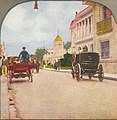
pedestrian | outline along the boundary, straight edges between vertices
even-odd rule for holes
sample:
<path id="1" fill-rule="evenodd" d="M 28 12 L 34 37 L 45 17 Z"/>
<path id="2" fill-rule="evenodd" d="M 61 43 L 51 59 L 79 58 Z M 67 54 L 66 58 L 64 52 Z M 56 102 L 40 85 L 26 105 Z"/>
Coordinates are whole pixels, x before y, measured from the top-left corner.
<path id="1" fill-rule="evenodd" d="M 75 66 L 76 64 L 76 56 L 74 52 L 71 57 L 72 65 Z"/>
<path id="2" fill-rule="evenodd" d="M 7 72 L 8 64 L 8 60 L 4 58 L 6 57 L 4 56 L 3 55 L 2 64 L 2 74 L 5 76 L 7 76 Z"/>
<path id="3" fill-rule="evenodd" d="M 2 56 L 0 56 L 0 77 L 2 74 Z"/>
<path id="4" fill-rule="evenodd" d="M 59 71 L 61 68 L 61 62 L 59 58 L 58 61 L 57 66 L 59 67 L 57 67 Z"/>
<path id="5" fill-rule="evenodd" d="M 40 63 L 38 59 L 36 59 L 36 72 L 39 73 L 39 71 Z"/>
<path id="6" fill-rule="evenodd" d="M 57 60 L 55 60 L 54 63 L 54 69 L 57 70 Z"/>
<path id="7" fill-rule="evenodd" d="M 19 55 L 18 60 L 20 60 L 20 57 L 23 63 L 27 63 L 29 59 L 29 54 L 26 50 L 25 51 L 26 47 L 22 47 L 22 50 Z"/>

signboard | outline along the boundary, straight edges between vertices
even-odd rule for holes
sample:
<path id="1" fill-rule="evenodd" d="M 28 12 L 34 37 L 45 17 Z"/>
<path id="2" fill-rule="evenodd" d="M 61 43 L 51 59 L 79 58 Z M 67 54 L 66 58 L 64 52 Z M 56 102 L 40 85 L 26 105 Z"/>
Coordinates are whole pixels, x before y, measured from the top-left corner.
<path id="1" fill-rule="evenodd" d="M 111 17 L 112 16 L 108 17 L 105 19 L 97 23 L 97 34 L 100 35 L 107 33 L 111 31 L 112 31 L 112 21 Z"/>

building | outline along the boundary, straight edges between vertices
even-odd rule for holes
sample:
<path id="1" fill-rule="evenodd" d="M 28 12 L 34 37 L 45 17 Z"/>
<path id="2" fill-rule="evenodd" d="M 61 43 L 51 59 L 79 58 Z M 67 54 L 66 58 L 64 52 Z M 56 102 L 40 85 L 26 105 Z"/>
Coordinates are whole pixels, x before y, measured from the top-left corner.
<path id="1" fill-rule="evenodd" d="M 95 29 L 94 40 L 94 51 L 98 52 L 100 54 L 101 62 L 102 63 L 104 67 L 104 71 L 107 73 L 112 73 L 117 74 L 117 23 L 116 23 L 111 11 L 111 10 L 104 6 L 100 5 L 96 3 L 94 5 L 93 3 L 94 15 L 94 19 L 95 17 L 94 22 Z"/>
<path id="2" fill-rule="evenodd" d="M 117 74 L 117 48 L 116 44 L 117 34 L 117 25 L 112 14 L 111 10 L 104 6 L 97 4 L 99 3 L 94 3 L 90 6 L 89 6 L 80 12 L 78 14 L 77 11 L 75 17 L 72 21 L 70 25 L 71 35 L 71 44 L 72 42 L 71 48 L 71 52 L 75 52 L 78 53 L 83 50 L 81 49 L 84 47 L 88 50 L 86 51 L 91 51 L 98 52 L 100 55 L 100 61 L 103 65 L 105 74 L 106 73 L 113 73 Z"/>
<path id="3" fill-rule="evenodd" d="M 45 55 L 44 56 L 44 61 L 48 61 L 48 63 L 52 63 L 53 64 L 55 60 L 57 60 L 63 57 L 63 56 L 66 52 L 66 49 L 64 49 L 64 43 L 61 37 L 62 36 L 57 35 L 53 43 L 53 49 L 49 49 L 47 54 Z"/>
<path id="4" fill-rule="evenodd" d="M 94 25 L 93 20 L 93 10 L 92 6 L 88 6 L 88 7 L 78 13 L 79 12 L 76 12 L 74 20 L 73 19 L 70 25 L 71 35 L 71 44 L 72 50 L 70 51 L 78 53 L 83 50 L 83 46 L 84 47 L 89 51 L 93 51 L 93 38 L 94 32 L 93 28 L 94 30 L 93 23 Z"/>

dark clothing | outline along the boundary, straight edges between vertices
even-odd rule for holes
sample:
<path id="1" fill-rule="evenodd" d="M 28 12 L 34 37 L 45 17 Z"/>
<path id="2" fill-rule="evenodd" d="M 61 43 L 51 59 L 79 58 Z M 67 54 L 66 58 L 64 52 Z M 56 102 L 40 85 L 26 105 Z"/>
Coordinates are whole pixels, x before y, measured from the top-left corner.
<path id="1" fill-rule="evenodd" d="M 21 57 L 23 63 L 24 63 L 28 62 L 29 58 L 29 55 L 27 51 L 23 51 L 19 54 L 18 61 L 20 58 Z"/>
<path id="2" fill-rule="evenodd" d="M 2 59 L 2 65 L 8 66 L 8 60 L 6 59 Z"/>

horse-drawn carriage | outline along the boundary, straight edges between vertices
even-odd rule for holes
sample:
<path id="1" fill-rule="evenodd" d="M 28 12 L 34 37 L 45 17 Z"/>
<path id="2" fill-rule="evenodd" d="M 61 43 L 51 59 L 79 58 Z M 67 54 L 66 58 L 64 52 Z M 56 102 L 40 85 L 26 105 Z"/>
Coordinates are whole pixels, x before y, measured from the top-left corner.
<path id="1" fill-rule="evenodd" d="M 99 64 L 99 54 L 94 52 L 84 52 L 77 54 L 76 57 L 71 57 L 73 58 L 72 61 L 72 70 L 71 74 L 72 72 L 72 77 L 75 78 L 75 76 L 79 83 L 80 78 L 84 77 L 82 76 L 84 75 L 88 75 L 89 79 L 93 78 L 96 73 L 98 76 L 99 81 L 102 82 L 103 80 L 104 75 L 103 68 L 102 64 Z"/>
<path id="2" fill-rule="evenodd" d="M 29 63 L 13 63 L 15 64 L 11 63 L 9 66 L 9 73 L 10 83 L 11 83 L 13 78 L 23 78 L 28 77 L 29 81 L 30 79 L 32 83 L 33 81 L 33 79 L 31 71 L 32 65 Z"/>

